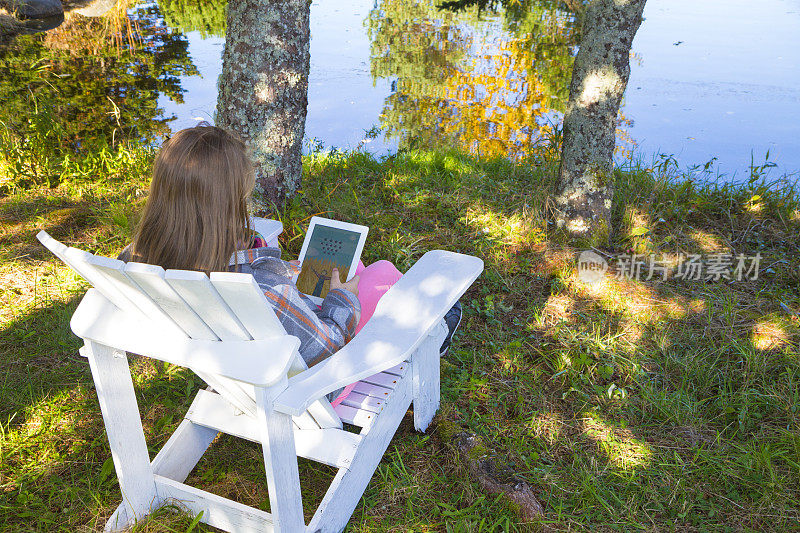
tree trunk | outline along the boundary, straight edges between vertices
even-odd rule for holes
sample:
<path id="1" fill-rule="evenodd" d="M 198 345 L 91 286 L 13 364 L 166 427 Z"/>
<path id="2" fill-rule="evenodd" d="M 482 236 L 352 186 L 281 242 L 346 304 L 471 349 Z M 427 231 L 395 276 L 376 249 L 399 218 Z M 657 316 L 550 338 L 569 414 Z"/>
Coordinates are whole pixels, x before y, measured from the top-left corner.
<path id="1" fill-rule="evenodd" d="M 592 0 L 586 8 L 581 43 L 574 64 L 568 104 L 564 119 L 562 157 L 559 175 L 559 191 L 555 199 L 556 209 L 555 222 L 574 238 L 582 238 L 596 243 L 608 239 L 613 188 L 613 159 L 618 110 L 630 75 L 629 55 L 634 37 L 642 21 L 642 14 L 646 0 Z"/>
<path id="2" fill-rule="evenodd" d="M 310 4 L 309 0 L 231 0 L 228 4 L 226 42 L 224 51 L 217 109 L 217 124 L 238 134 L 248 145 L 255 165 L 256 185 L 253 196 L 256 210 L 267 211 L 274 207 L 280 208 L 299 189 L 302 170 L 301 153 L 305 124 L 310 56 L 309 51 L 310 29 L 309 22 Z"/>

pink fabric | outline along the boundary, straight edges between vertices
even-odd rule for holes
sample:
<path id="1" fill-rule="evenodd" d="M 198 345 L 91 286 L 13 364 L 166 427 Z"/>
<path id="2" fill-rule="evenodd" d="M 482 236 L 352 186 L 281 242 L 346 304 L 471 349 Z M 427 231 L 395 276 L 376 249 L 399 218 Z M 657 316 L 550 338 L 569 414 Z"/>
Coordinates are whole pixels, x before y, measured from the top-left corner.
<path id="1" fill-rule="evenodd" d="M 355 335 L 359 332 L 374 313 L 377 304 L 381 297 L 403 276 L 391 262 L 384 260 L 380 260 L 367 267 L 360 261 L 355 273 L 360 277 L 358 288 L 358 296 L 361 306 L 361 318 L 355 330 Z M 348 396 L 356 384 L 354 383 L 345 387 L 341 393 L 330 403 L 335 407 Z"/>

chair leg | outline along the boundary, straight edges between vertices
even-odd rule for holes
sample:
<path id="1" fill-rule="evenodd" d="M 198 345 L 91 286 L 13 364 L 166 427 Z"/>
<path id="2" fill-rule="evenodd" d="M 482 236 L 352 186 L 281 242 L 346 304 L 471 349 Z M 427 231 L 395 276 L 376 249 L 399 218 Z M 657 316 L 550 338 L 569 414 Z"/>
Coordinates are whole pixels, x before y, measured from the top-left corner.
<path id="1" fill-rule="evenodd" d="M 167 442 L 155 457 L 152 463 L 153 473 L 182 483 L 194 468 L 219 432 L 213 429 L 196 424 L 189 420 L 184 419 Z"/>
<path id="2" fill-rule="evenodd" d="M 83 353 L 88 357 L 105 426 L 123 498 L 123 508 L 112 516 L 114 523 L 109 522 L 106 526 L 106 530 L 118 530 L 149 514 L 159 503 L 155 483 L 131 377 L 126 352 L 87 340 Z"/>
<path id="3" fill-rule="evenodd" d="M 443 320 L 419 346 L 411 359 L 413 375 L 413 393 L 414 425 L 416 430 L 423 432 L 427 429 L 440 405 L 440 362 L 439 349 L 447 333 L 447 328 Z"/>
<path id="4" fill-rule="evenodd" d="M 286 389 L 286 377 L 280 383 L 268 388 L 256 387 L 257 417 L 260 429 L 273 525 L 275 531 L 281 533 L 290 533 L 305 531 L 298 467 L 291 416 L 273 410 L 274 398 Z"/>
<path id="5" fill-rule="evenodd" d="M 408 377 L 401 381 L 383 410 L 369 429 L 362 430 L 361 434 L 363 438 L 348 469 L 340 468 L 306 530 L 317 533 L 338 533 L 344 530 L 406 412 L 411 402 L 412 384 Z"/>

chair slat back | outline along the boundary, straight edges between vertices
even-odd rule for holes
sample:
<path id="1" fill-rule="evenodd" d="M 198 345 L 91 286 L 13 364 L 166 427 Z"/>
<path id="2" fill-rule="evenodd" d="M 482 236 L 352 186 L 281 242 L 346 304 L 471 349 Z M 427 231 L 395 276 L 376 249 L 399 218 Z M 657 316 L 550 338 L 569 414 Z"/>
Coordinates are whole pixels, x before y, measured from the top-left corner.
<path id="1" fill-rule="evenodd" d="M 221 272 L 211 273 L 211 280 L 202 272 L 175 270 L 167 270 L 165 276 L 165 280 L 215 333 L 222 340 L 238 340 L 275 338 L 276 343 L 281 342 L 281 338 L 286 336 L 285 330 L 277 318 L 269 302 L 251 275 L 247 274 Z M 238 394 L 243 394 L 254 403 L 255 392 L 252 386 L 240 383 L 229 382 L 224 378 L 217 378 L 220 386 L 226 391 L 234 390 Z M 294 423 L 301 429 L 316 429 L 322 426 L 316 419 L 307 412 L 293 418 Z M 292 370 L 299 372 L 306 368 L 298 354 Z M 320 411 L 320 407 L 315 407 L 314 412 Z M 263 357 L 270 357 L 267 352 Z"/>
<path id="2" fill-rule="evenodd" d="M 114 282 L 107 279 L 105 275 L 93 268 L 87 261 L 89 253 L 78 249 L 69 247 L 54 239 L 46 231 L 40 231 L 37 235 L 38 240 L 55 255 L 91 284 L 113 304 L 122 310 L 139 312 L 138 308 L 127 298 L 122 294 Z"/>
<path id="3" fill-rule="evenodd" d="M 200 319 L 222 340 L 242 340 L 275 338 L 277 344 L 287 334 L 272 310 L 271 306 L 251 275 L 239 274 L 231 280 L 225 278 L 226 273 L 211 274 L 219 281 L 214 283 L 202 272 L 178 270 L 167 270 L 164 279 L 170 286 L 197 314 Z M 227 397 L 235 396 L 240 404 L 247 404 L 247 411 L 255 410 L 255 392 L 252 386 L 236 382 L 217 376 L 213 386 Z M 295 424 L 302 429 L 320 428 L 308 412 L 294 418 Z"/>
<path id="4" fill-rule="evenodd" d="M 125 267 L 126 274 L 176 323 L 193 339 L 206 340 L 219 340 L 219 338 L 198 315 L 182 298 L 165 279 L 165 270 L 160 266 L 134 262 L 128 262 Z"/>
<path id="5" fill-rule="evenodd" d="M 211 272 L 210 277 L 211 283 L 223 300 L 229 307 L 252 338 L 257 339 L 264 339 L 276 336 L 286 335 L 285 330 L 272 309 L 271 305 L 258 285 L 252 275 L 232 272 Z"/>
<path id="6" fill-rule="evenodd" d="M 144 302 L 150 302 L 154 309 L 145 312 L 148 317 L 155 320 L 164 319 L 174 324 L 180 335 L 203 340 L 219 340 L 216 335 L 166 281 L 164 271 L 160 266 L 129 262 L 126 266 L 123 262 L 93 255 L 90 262 L 99 266 L 122 287 L 127 287 L 131 290 L 125 294 L 133 301 L 140 303 L 140 307 L 145 307 Z M 255 413 L 255 406 L 252 393 L 248 394 L 239 384 L 232 380 L 192 369 L 196 374 L 207 383 L 224 394 L 231 403 L 243 412 Z M 126 281 L 132 284 L 127 286 Z M 121 273 L 120 267 L 124 267 Z"/>
<path id="7" fill-rule="evenodd" d="M 125 263 L 119 260 L 97 255 L 90 254 L 86 255 L 86 262 L 107 277 L 121 293 L 129 300 L 148 318 L 156 321 L 176 334 L 182 336 L 188 336 L 186 332 L 132 279 L 124 271 Z"/>
<path id="8" fill-rule="evenodd" d="M 211 272 L 210 279 L 212 284 L 237 316 L 242 324 L 254 339 L 264 339 L 279 335 L 286 335 L 285 329 L 276 316 L 271 305 L 258 285 L 252 275 L 232 272 Z M 294 422 L 302 429 L 317 428 L 341 428 L 341 421 L 325 397 L 316 402 L 300 417 L 295 417 Z M 289 376 L 295 375 L 307 369 L 307 365 L 298 354 L 289 371 Z"/>
<path id="9" fill-rule="evenodd" d="M 194 323 L 188 318 L 193 311 L 180 298 L 163 279 L 163 268 L 151 265 L 143 265 L 144 275 L 138 277 L 135 267 L 133 276 L 128 271 L 132 264 L 125 265 L 120 261 L 94 255 L 84 251 L 66 246 L 43 231 L 36 236 L 50 251 L 88 281 L 105 297 L 120 309 L 138 316 L 144 314 L 147 318 L 157 320 L 162 317 L 166 320 L 172 319 L 176 325 L 174 329 L 176 334 L 209 340 L 218 340 L 217 336 L 196 316 Z M 251 394 L 247 394 L 234 381 L 200 372 L 195 372 L 205 381 L 217 390 L 224 391 L 230 402 L 243 412 L 255 414 L 255 404 Z M 179 323 L 174 317 L 182 318 L 184 323 L 194 325 L 193 329 L 178 327 Z M 155 277 L 161 280 L 161 285 L 154 281 Z M 151 307 L 145 302 L 149 299 L 153 306 Z M 142 285 L 151 289 L 149 293 Z M 201 334 L 194 337 L 193 333 Z M 161 269 L 160 279 L 158 273 Z"/>
<path id="10" fill-rule="evenodd" d="M 268 301 L 251 275 L 238 273 L 212 273 L 212 280 L 202 272 L 175 270 L 165 270 L 159 266 L 133 262 L 128 263 L 65 246 L 42 231 L 37 237 L 53 253 L 87 280 L 111 302 L 122 310 L 157 322 L 175 334 L 201 340 L 243 340 L 275 338 L 277 344 L 286 333 Z M 198 375 L 241 411 L 254 415 L 256 410 L 254 390 L 252 386 L 227 378 L 194 370 Z M 342 426 L 326 399 L 322 399 L 309 411 L 293 418 L 296 425 L 302 429 Z M 289 375 L 299 373 L 307 368 L 299 353 Z"/>
<path id="11" fill-rule="evenodd" d="M 165 276 L 166 281 L 195 312 L 216 335 L 221 340 L 251 340 L 252 338 L 235 314 L 216 290 L 207 276 L 203 272 L 180 270 L 167 270 Z"/>

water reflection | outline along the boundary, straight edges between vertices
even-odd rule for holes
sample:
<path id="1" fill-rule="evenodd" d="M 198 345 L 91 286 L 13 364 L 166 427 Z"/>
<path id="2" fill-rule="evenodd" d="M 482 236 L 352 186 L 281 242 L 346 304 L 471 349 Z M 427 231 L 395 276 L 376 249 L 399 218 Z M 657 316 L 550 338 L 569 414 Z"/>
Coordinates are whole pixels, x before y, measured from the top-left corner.
<path id="1" fill-rule="evenodd" d="M 483 11 L 474 6 L 455 12 L 444 9 L 432 0 L 385 0 L 370 13 L 367 23 L 371 44 L 371 72 L 373 79 L 395 78 L 379 121 L 388 137 L 398 140 L 400 147 L 451 145 L 487 156 L 523 156 L 535 144 L 551 135 L 566 102 L 573 58 L 572 51 L 577 42 L 574 14 L 560 9 L 555 2 L 517 2 L 515 10 Z"/>
<path id="2" fill-rule="evenodd" d="M 159 5 L 163 11 L 166 24 L 170 27 L 179 30 L 184 33 L 197 32 L 204 39 L 211 36 L 216 37 L 225 37 L 227 1 L 185 0 L 159 0 Z"/>
<path id="3" fill-rule="evenodd" d="M 450 145 L 487 155 L 519 156 L 551 133 L 564 108 L 578 36 L 573 12 L 552 0 L 486 0 L 494 6 L 481 12 L 474 6 L 458 11 L 443 9 L 448 0 L 313 0 L 311 11 L 312 38 L 307 135 L 327 146 L 353 148 L 364 143 L 364 131 L 378 125 L 384 132 L 363 147 L 378 154 L 414 146 L 433 147 Z M 22 137 L 31 133 L 33 123 L 57 122 L 57 128 L 46 128 L 53 148 L 65 153 L 90 141 L 133 137 L 156 143 L 161 133 L 189 126 L 198 118 L 213 121 L 225 23 L 225 0 L 165 0 L 131 9 L 123 5 L 91 21 L 76 13 L 102 12 L 107 0 L 70 0 L 64 25 L 43 35 L 16 37 L 9 46 L 0 42 L 0 120 Z M 674 153 L 682 164 L 704 163 L 714 156 L 724 163 L 724 172 L 746 168 L 753 148 L 757 159 L 768 149 L 788 171 L 800 168 L 798 99 L 800 24 L 796 0 L 769 0 L 756 4 L 742 0 L 678 1 L 648 4 L 643 25 L 634 43 L 636 55 L 624 104 L 623 124 L 645 158 L 659 152 Z M 476 0 L 454 0 L 448 4 L 471 4 Z M 630 147 L 634 142 L 622 136 L 617 139 Z"/>
<path id="4" fill-rule="evenodd" d="M 56 158 L 127 139 L 137 139 L 147 143 L 157 142 L 169 129 L 167 124 L 171 117 L 165 117 L 157 104 L 159 93 L 179 103 L 183 98 L 181 78 L 198 74 L 187 52 L 187 41 L 184 35 L 164 25 L 158 7 L 154 4 L 128 10 L 126 4 L 120 4 L 99 17 L 87 17 L 74 12 L 66 13 L 64 24 L 46 33 L 33 35 L 19 35 L 0 49 L 0 120 L 6 131 L 18 139 L 36 139 L 41 154 Z"/>

